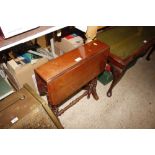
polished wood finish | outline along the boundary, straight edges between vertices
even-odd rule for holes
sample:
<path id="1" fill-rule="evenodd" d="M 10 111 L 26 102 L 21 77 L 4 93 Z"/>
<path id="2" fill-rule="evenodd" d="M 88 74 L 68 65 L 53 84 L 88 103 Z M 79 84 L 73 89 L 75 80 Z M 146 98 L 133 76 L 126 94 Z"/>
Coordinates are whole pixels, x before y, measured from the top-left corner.
<path id="1" fill-rule="evenodd" d="M 109 89 L 107 93 L 107 96 L 110 97 L 112 96 L 112 90 L 114 87 L 121 79 L 127 70 L 129 68 L 133 65 L 135 64 L 138 59 L 139 58 L 147 54 L 146 60 L 150 60 L 150 56 L 154 50 L 155 48 L 155 38 L 154 38 L 150 40 L 145 43 L 138 49 L 133 52 L 133 54 L 124 59 L 122 59 L 111 53 L 110 53 L 108 58 L 108 62 L 111 66 L 112 68 L 113 80 Z"/>
<path id="2" fill-rule="evenodd" d="M 58 107 L 67 99 L 77 91 L 81 89 L 82 87 L 87 85 L 86 90 L 87 94 L 86 92 L 83 96 L 92 94 L 95 99 L 99 99 L 96 92 L 96 88 L 97 82 L 96 78 L 100 73 L 104 71 L 104 69 L 107 59 L 109 52 L 109 46 L 97 40 L 96 40 L 82 46 L 63 55 L 53 60 L 52 60 L 36 69 L 35 71 L 37 82 L 39 92 L 42 94 L 46 93 L 48 98 L 48 100 L 52 108 L 55 112 L 58 115 L 62 114 L 58 112 Z"/>

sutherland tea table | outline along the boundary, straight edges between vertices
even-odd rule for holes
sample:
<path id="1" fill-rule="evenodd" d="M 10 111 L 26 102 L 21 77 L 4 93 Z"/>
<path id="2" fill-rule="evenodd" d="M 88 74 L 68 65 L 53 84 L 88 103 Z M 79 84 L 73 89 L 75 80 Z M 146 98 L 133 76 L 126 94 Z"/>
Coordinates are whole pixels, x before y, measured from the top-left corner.
<path id="1" fill-rule="evenodd" d="M 106 64 L 107 59 L 109 52 L 109 46 L 97 40 L 95 40 L 69 52 L 59 57 L 48 62 L 36 69 L 35 68 L 35 72 L 37 83 L 37 84 L 40 95 L 42 95 L 46 94 L 48 99 L 49 105 L 56 114 L 58 116 L 60 115 L 69 108 L 73 105 L 77 103 L 82 97 L 86 96 L 89 98 L 91 93 L 96 100 L 99 98 L 96 92 L 97 78 L 98 75 L 103 72 Z M 86 91 L 79 97 L 73 101 L 67 106 L 63 109 L 59 111 L 58 108 L 61 104 L 74 94 L 82 88 L 84 88 Z"/>

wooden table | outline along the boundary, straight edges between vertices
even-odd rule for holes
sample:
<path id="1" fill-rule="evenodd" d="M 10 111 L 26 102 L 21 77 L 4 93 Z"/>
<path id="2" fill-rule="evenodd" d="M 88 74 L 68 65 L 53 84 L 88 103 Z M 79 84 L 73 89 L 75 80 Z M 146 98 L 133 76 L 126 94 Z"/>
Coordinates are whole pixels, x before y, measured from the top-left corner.
<path id="1" fill-rule="evenodd" d="M 69 108 L 78 102 L 82 97 L 86 96 L 90 97 L 91 93 L 96 100 L 99 98 L 96 92 L 97 78 L 97 77 L 100 73 L 104 71 L 104 70 L 109 52 L 109 46 L 97 40 L 86 44 L 61 56 L 53 60 L 52 60 L 36 69 L 35 70 L 38 88 L 40 95 L 47 94 L 49 104 L 56 114 L 58 116 L 60 115 Z M 58 109 L 59 106 L 70 97 L 79 90 L 84 87 L 85 87 L 86 90 L 84 94 L 83 94 L 78 98 L 72 102 L 70 104 L 60 111 Z"/>
<path id="2" fill-rule="evenodd" d="M 114 87 L 120 80 L 123 76 L 127 70 L 129 68 L 135 64 L 138 59 L 148 53 L 147 58 L 148 61 L 150 58 L 151 53 L 155 50 L 155 27 L 143 26 L 126 26 L 120 26 L 118 27 L 111 27 L 102 31 L 97 34 L 97 38 L 101 41 L 104 42 L 110 46 L 110 51 L 108 59 L 108 63 L 111 65 L 112 69 L 113 76 L 113 80 L 107 94 L 108 97 L 112 96 L 112 90 Z"/>

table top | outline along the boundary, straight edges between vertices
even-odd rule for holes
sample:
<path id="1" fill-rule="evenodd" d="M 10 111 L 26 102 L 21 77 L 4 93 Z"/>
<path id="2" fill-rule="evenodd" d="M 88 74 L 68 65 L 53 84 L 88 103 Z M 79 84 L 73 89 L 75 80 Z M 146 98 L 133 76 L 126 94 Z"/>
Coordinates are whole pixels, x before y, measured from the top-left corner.
<path id="1" fill-rule="evenodd" d="M 107 29 L 102 31 L 97 34 L 97 39 L 98 39 L 102 42 L 104 42 L 110 46 L 110 52 L 118 57 L 122 59 L 125 59 L 132 55 L 139 49 L 144 45 L 148 45 L 147 44 L 154 36 L 155 38 L 155 27 L 153 26 L 119 26 L 115 27 L 110 28 L 112 29 Z"/>
<path id="2" fill-rule="evenodd" d="M 35 70 L 45 81 L 48 81 L 52 79 L 50 78 L 56 78 L 54 77 L 60 74 L 70 68 L 71 68 L 76 65 L 80 62 L 82 61 L 82 62 L 86 59 L 99 53 L 102 52 L 107 51 L 105 50 L 109 49 L 109 46 L 97 40 L 95 40 L 71 51 L 55 59 L 50 61 L 39 67 Z"/>
<path id="3" fill-rule="evenodd" d="M 40 26 L 36 28 L 20 34 L 12 37 L 11 38 L 3 39 L 0 40 L 0 52 L 9 48 L 25 42 L 29 41 L 42 36 L 55 31 L 65 27 L 66 26 Z"/>

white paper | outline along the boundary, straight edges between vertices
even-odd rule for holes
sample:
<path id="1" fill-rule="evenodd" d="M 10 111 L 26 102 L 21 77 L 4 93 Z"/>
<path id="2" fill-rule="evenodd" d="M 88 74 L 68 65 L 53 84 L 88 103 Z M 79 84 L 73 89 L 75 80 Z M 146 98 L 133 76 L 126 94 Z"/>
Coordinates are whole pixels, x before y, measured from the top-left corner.
<path id="1" fill-rule="evenodd" d="M 77 62 L 78 62 L 82 60 L 82 59 L 83 58 L 79 57 L 74 60 Z"/>
<path id="2" fill-rule="evenodd" d="M 16 117 L 12 119 L 11 122 L 13 124 L 18 121 L 18 117 Z"/>

